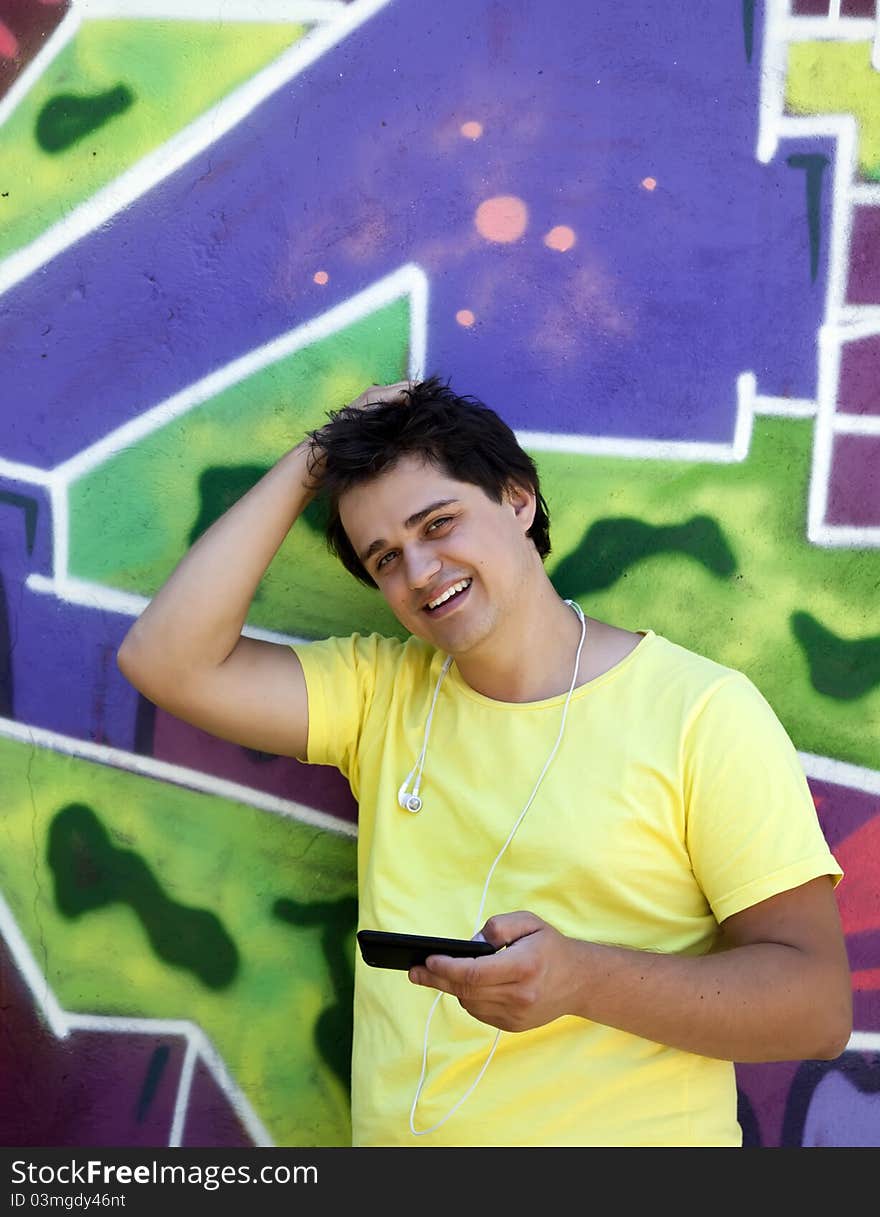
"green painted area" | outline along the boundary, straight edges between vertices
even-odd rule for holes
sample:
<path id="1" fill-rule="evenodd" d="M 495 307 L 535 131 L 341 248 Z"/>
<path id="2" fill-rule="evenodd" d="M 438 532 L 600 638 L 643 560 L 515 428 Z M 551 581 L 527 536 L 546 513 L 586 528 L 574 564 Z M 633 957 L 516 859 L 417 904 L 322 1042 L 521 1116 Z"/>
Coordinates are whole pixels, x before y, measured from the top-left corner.
<path id="1" fill-rule="evenodd" d="M 323 1060 L 332 1068 L 348 1092 L 351 1084 L 352 1014 L 354 991 L 354 972 L 346 946 L 357 927 L 358 901 L 352 896 L 333 902 L 299 901 L 282 898 L 275 902 L 274 913 L 279 919 L 296 926 L 311 926 L 319 928 L 325 957 L 333 980 L 337 1001 L 322 1012 L 315 1029 L 315 1044 Z"/>
<path id="2" fill-rule="evenodd" d="M 69 803 L 60 809 L 51 821 L 47 856 L 54 879 L 56 905 L 63 915 L 74 919 L 119 901 L 128 905 L 140 921 L 155 953 L 170 966 L 185 968 L 202 983 L 212 988 L 223 988 L 232 983 L 239 967 L 239 952 L 219 918 L 209 909 L 192 907 L 170 898 L 150 866 L 134 851 L 115 847 L 103 823 L 91 807 L 82 803 Z"/>
<path id="3" fill-rule="evenodd" d="M 0 258 L 25 245 L 259 71 L 307 33 L 304 25 L 217 22 L 88 20 L 49 66 L 0 130 L 0 186 Z M 103 96 L 118 108 L 112 119 L 87 130 L 83 110 L 90 97 L 94 121 L 95 98 Z M 79 98 L 78 137 L 70 142 L 74 124 L 58 97 Z M 125 94 L 135 98 L 132 104 L 119 110 Z M 41 146 L 47 136 L 56 140 L 50 151 Z"/>
<path id="4" fill-rule="evenodd" d="M 97 131 L 114 117 L 124 112 L 134 104 L 134 96 L 124 84 L 100 93 L 86 96 L 68 93 L 59 94 L 46 103 L 38 117 L 36 128 L 37 141 L 43 150 L 50 153 L 63 152 L 81 139 Z"/>
<path id="5" fill-rule="evenodd" d="M 826 628 L 807 613 L 799 612 L 792 615 L 791 627 L 800 643 L 810 668 L 811 682 L 816 689 L 830 696 L 850 700 L 859 699 L 880 685 L 880 635 L 855 639 L 842 638 Z"/>
<path id="6" fill-rule="evenodd" d="M 578 599 L 584 594 L 609 587 L 626 576 L 631 568 L 648 557 L 663 553 L 686 554 L 719 577 L 731 577 L 736 571 L 736 561 L 719 523 L 709 516 L 696 516 L 680 525 L 653 526 L 637 519 L 625 517 L 601 519 L 590 525 L 580 542 L 554 569 L 554 583 L 559 594 L 568 599 Z"/>
<path id="7" fill-rule="evenodd" d="M 135 1017 L 189 1018 L 203 1028 L 277 1144 L 295 1146 L 350 1145 L 349 1096 L 336 1068 L 327 1063 L 318 1040 L 330 1022 L 339 1036 L 339 959 L 344 955 L 349 974 L 354 965 L 354 924 L 339 915 L 356 897 L 356 845 L 353 839 L 217 797 L 0 737 L 0 786 L 4 793 L 0 830 L 0 888 L 61 1006 L 71 1011 Z M 238 945 L 241 960 L 233 982 L 223 989 L 208 988 L 184 968 L 169 965 L 155 950 L 141 919 L 127 902 L 106 902 L 74 920 L 59 911 L 47 852 L 53 818 L 69 804 L 87 805 L 100 818 L 112 849 L 139 856 L 178 905 L 211 909 Z M 327 906 L 333 915 L 279 918 L 279 900 L 314 909 Z M 324 944 L 329 924 L 337 931 L 330 960 Z"/>
<path id="8" fill-rule="evenodd" d="M 584 552 L 583 539 L 602 522 L 628 516 L 660 530 L 701 516 L 716 521 L 736 562 L 736 573 L 713 569 L 712 562 L 696 561 L 692 545 L 673 552 L 660 550 L 626 567 L 612 587 L 585 589 L 577 598 L 587 613 L 630 629 L 651 628 L 680 644 L 747 673 L 770 701 L 799 749 L 880 769 L 880 685 L 849 701 L 814 687 L 810 659 L 793 631 L 792 614 L 806 612 L 842 638 L 859 639 L 876 635 L 880 555 L 878 551 L 813 547 L 806 539 L 806 509 L 813 438 L 813 420 L 757 417 L 749 456 L 744 462 L 726 465 L 535 453 L 551 512 L 553 552 L 546 562 L 549 574 L 572 587 L 570 554 Z M 337 627 L 328 604 L 328 632 Z"/>
<path id="9" fill-rule="evenodd" d="M 117 454 L 71 487 L 70 569 L 74 575 L 148 597 L 156 591 L 199 532 L 307 431 L 326 422 L 327 411 L 348 403 L 369 383 L 393 383 L 406 375 L 410 326 L 409 301 L 406 297 L 256 373 Z M 376 598 L 372 590 L 357 584 L 327 553 L 322 533 L 302 525 L 290 534 L 260 586 L 249 620 L 254 625 L 311 638 L 325 634 L 327 594 L 333 604 L 346 606 L 349 620 L 376 615 Z M 386 633 L 400 627 L 383 603 L 379 618 Z"/>
<path id="10" fill-rule="evenodd" d="M 785 92 L 786 110 L 798 114 L 853 114 L 858 125 L 858 163 L 861 174 L 868 179 L 880 180 L 880 74 L 873 69 L 871 62 L 871 42 L 822 42 L 790 42 L 788 49 L 789 58 Z"/>

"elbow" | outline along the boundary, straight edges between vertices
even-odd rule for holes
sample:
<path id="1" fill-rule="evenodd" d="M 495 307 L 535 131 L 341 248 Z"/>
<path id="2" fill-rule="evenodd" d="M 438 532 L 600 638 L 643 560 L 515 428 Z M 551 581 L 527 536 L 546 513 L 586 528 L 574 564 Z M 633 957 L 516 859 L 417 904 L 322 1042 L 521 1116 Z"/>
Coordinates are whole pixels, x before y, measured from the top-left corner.
<path id="1" fill-rule="evenodd" d="M 821 1028 L 820 1049 L 814 1053 L 812 1059 L 825 1060 L 833 1060 L 839 1057 L 846 1049 L 851 1037 L 853 1028 L 852 1011 L 852 997 L 851 988 L 847 985 L 846 994 L 841 994 L 835 1008 L 827 1011 Z"/>
<path id="2" fill-rule="evenodd" d="M 118 669 L 128 682 L 140 691 L 144 692 L 145 671 L 149 670 L 134 636 L 136 622 L 123 639 L 116 653 L 116 663 Z"/>

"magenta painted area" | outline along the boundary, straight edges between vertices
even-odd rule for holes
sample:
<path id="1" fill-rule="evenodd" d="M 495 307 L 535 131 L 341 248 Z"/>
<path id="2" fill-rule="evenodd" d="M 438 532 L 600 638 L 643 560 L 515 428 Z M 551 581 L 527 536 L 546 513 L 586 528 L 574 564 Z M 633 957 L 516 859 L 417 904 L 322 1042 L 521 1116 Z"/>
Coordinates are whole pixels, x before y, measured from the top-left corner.
<path id="1" fill-rule="evenodd" d="M 111 1032 L 76 1031 L 59 1040 L 44 1023 L 3 941 L 0 937 L 0 975 L 3 1011 L 0 1027 L 0 1076 L 3 1080 L 0 1107 L 0 1144 L 7 1146 L 159 1146 L 168 1144 L 184 1047 L 179 1037 Z M 146 1105 L 144 1087 L 156 1047 L 167 1047 L 169 1054 L 151 1101 Z"/>
<path id="2" fill-rule="evenodd" d="M 842 17 L 874 17 L 876 13 L 877 0 L 841 0 L 840 11 Z"/>
<path id="3" fill-rule="evenodd" d="M 811 278 L 805 171 L 787 164 L 787 155 L 824 150 L 817 141 L 790 141 L 769 166 L 756 160 L 763 7 L 758 5 L 749 59 L 740 4 L 716 4 L 696 21 L 689 5 L 602 4 L 573 7 L 568 0 L 543 0 L 539 21 L 530 6 L 450 0 L 442 5 L 391 3 L 284 86 L 206 151 L 0 298 L 0 382 L 14 392 L 0 455 L 50 466 L 238 356 L 317 316 L 410 261 L 423 268 L 430 286 L 426 368 L 451 377 L 454 388 L 481 396 L 515 426 L 567 433 L 726 441 L 734 434 L 737 376 L 753 370 L 761 393 L 813 397 L 815 332 L 823 313 L 830 175 L 823 178 L 818 275 Z M 521 198 L 529 217 L 521 238 L 504 243 L 476 231 L 475 213 L 488 199 Z M 548 232 L 570 226 L 577 242 L 564 254 L 545 245 Z M 478 140 L 460 132 L 468 121 L 483 124 Z M 455 321 L 462 308 L 476 316 L 469 329 Z"/>
<path id="4" fill-rule="evenodd" d="M 832 524 L 872 527 L 880 526 L 880 478 L 877 471 L 880 467 L 880 436 L 850 435 L 836 435 L 833 445 L 826 521 Z"/>
<path id="5" fill-rule="evenodd" d="M 170 1144 L 185 1045 L 182 1037 L 146 1032 L 76 1030 L 61 1040 L 49 1029 L 4 942 L 0 936 L 0 993 L 3 997 L 0 1024 L 0 1076 L 3 1088 L 0 1103 L 0 1146 L 103 1146 L 158 1147 Z M 194 1073 L 185 1124 L 187 1145 L 239 1148 L 252 1143 L 229 1100 L 200 1062 Z"/>
<path id="6" fill-rule="evenodd" d="M 4 94 L 19 74 L 42 48 L 48 38 L 61 21 L 69 7 L 69 3 L 49 3 L 32 0 L 0 0 L 0 20 L 10 32 L 16 43 L 16 52 L 10 59 L 0 54 L 0 98 Z"/>
<path id="7" fill-rule="evenodd" d="M 847 303 L 861 305 L 880 305 L 880 258 L 877 253 L 880 248 L 880 207 L 859 206 L 853 209 L 850 263 L 846 297 Z"/>
<path id="8" fill-rule="evenodd" d="M 856 341 L 844 343 L 841 348 L 837 406 L 841 412 L 860 414 L 880 414 L 880 335 L 874 335 Z"/>
<path id="9" fill-rule="evenodd" d="M 181 1145 L 188 1148 L 201 1148 L 222 1146 L 232 1148 L 245 1148 L 253 1145 L 253 1141 L 243 1125 L 230 1101 L 220 1088 L 213 1076 L 200 1059 L 194 1070 L 190 1095 L 181 1141 Z"/>
<path id="10" fill-rule="evenodd" d="M 152 755 L 163 761 L 191 768 L 296 802 L 350 821 L 357 821 L 357 808 L 347 782 L 334 767 L 304 765 L 294 758 L 278 757 L 256 758 L 253 752 L 212 736 L 157 709 L 153 736 Z"/>

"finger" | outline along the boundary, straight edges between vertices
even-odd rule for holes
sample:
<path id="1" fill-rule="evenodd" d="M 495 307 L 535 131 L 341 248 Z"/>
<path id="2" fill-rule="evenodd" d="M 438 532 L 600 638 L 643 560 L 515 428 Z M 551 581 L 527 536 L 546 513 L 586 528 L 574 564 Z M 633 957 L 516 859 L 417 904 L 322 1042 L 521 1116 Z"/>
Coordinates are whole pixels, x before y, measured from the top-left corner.
<path id="1" fill-rule="evenodd" d="M 514 958 L 508 949 L 494 955 L 477 959 L 432 955 L 426 961 L 426 969 L 431 977 L 440 977 L 454 984 L 457 992 L 485 991 L 491 987 L 517 983 L 523 978 L 524 968 L 521 959 Z"/>
<path id="2" fill-rule="evenodd" d="M 420 986 L 433 988 L 445 993 L 459 996 L 456 987 L 452 981 L 430 971 L 424 967 L 417 966 L 410 969 L 408 975 L 410 982 Z"/>
<path id="3" fill-rule="evenodd" d="M 481 932 L 486 939 L 497 948 L 510 945 L 520 939 L 538 931 L 547 924 L 530 911 L 518 910 L 513 912 L 494 915 L 485 923 Z"/>
<path id="4" fill-rule="evenodd" d="M 384 385 L 373 385 L 361 395 L 364 401 L 376 402 L 394 399 L 400 397 L 412 388 L 412 381 L 404 380 L 392 384 Z"/>

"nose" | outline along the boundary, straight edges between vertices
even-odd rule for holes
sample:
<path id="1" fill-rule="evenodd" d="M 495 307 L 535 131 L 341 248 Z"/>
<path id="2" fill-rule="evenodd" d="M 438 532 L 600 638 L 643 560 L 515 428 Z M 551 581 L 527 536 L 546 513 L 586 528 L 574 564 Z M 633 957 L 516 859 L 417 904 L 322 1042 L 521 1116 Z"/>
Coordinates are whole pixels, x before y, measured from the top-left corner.
<path id="1" fill-rule="evenodd" d="M 414 591 L 427 586 L 441 568 L 442 563 L 438 557 L 417 543 L 404 550 L 403 558 L 408 586 Z"/>

